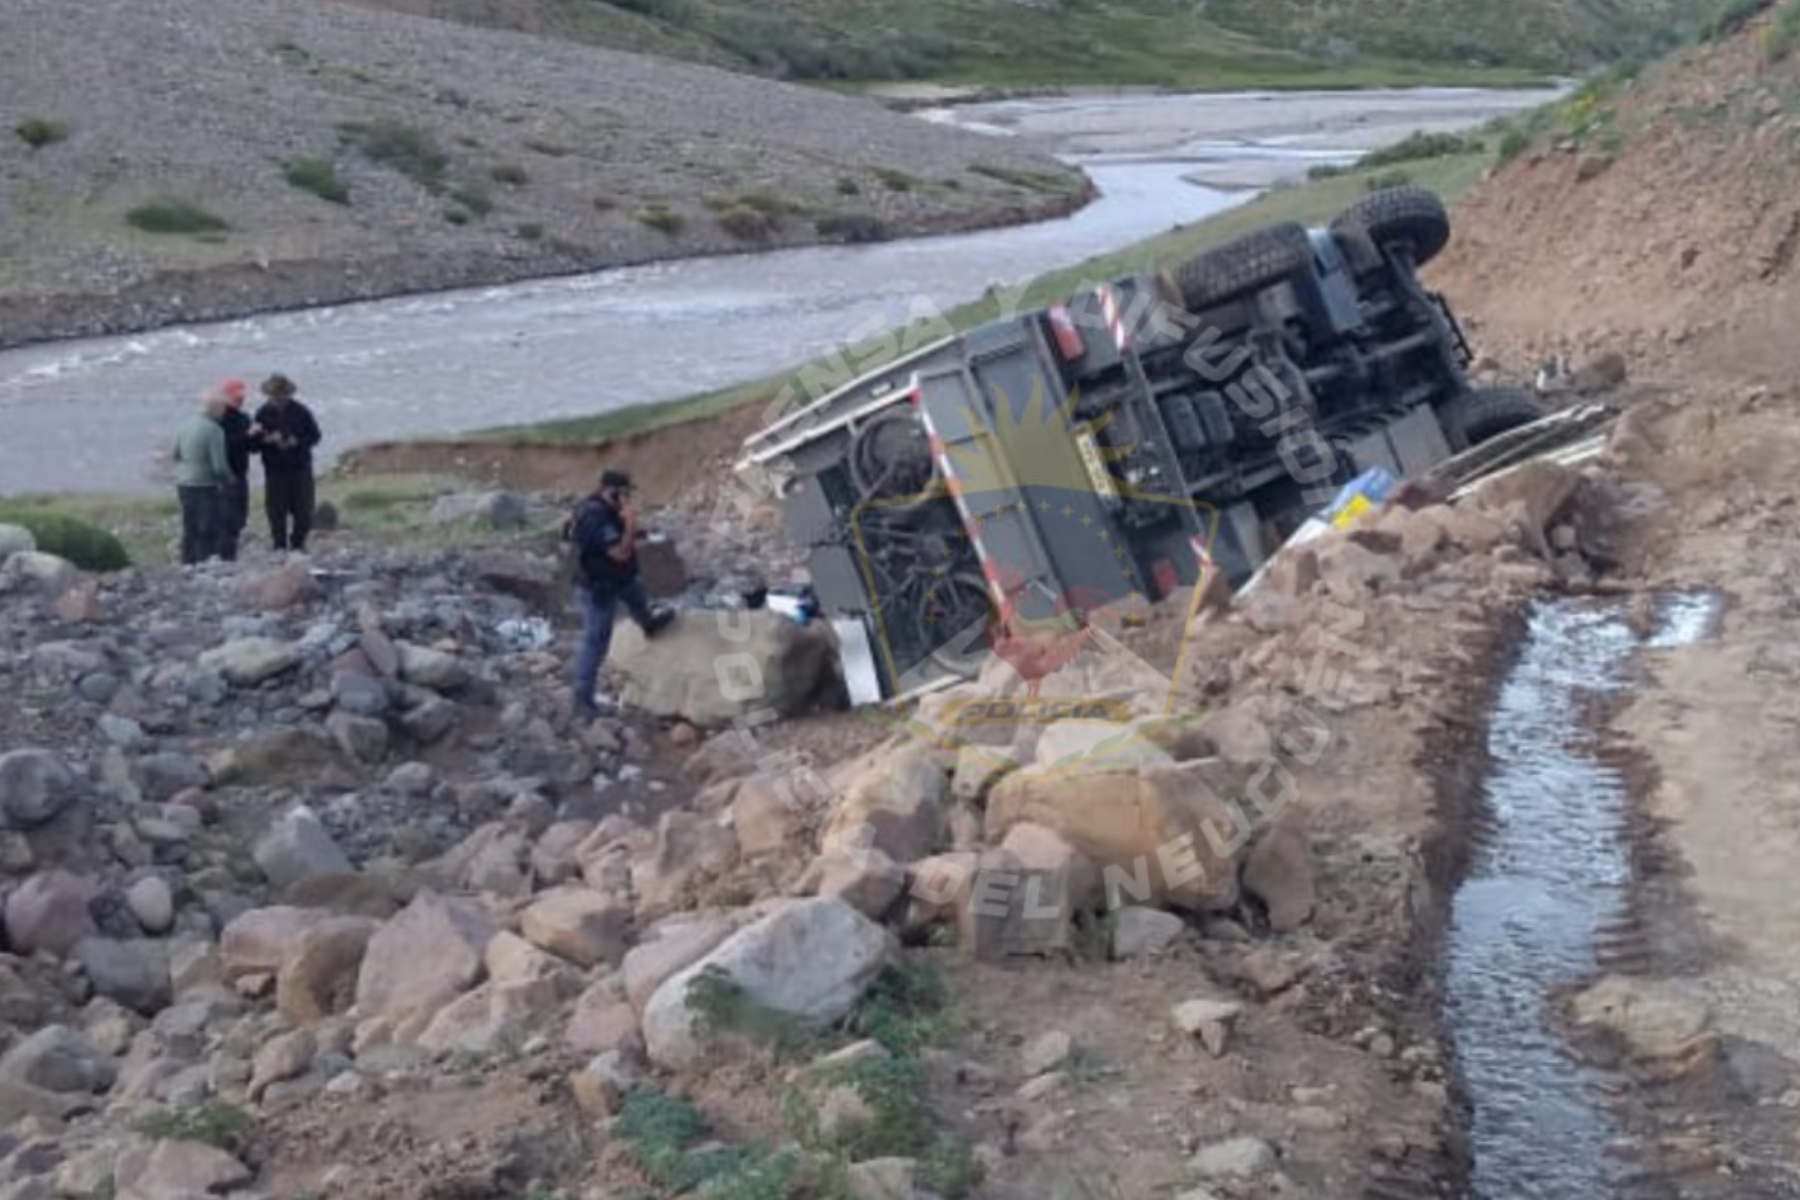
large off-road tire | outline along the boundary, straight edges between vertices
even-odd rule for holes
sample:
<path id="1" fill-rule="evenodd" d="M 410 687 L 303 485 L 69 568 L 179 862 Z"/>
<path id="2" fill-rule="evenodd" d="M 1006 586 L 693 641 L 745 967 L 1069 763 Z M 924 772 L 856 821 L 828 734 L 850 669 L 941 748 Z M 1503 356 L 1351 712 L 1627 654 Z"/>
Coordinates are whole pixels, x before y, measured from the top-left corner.
<path id="1" fill-rule="evenodd" d="M 1260 229 L 1191 258 L 1174 270 L 1174 281 L 1184 306 L 1191 312 L 1199 312 L 1229 302 L 1289 279 L 1309 266 L 1314 252 L 1306 228 L 1295 222 L 1282 222 Z"/>
<path id="2" fill-rule="evenodd" d="M 936 460 L 930 451 L 928 434 L 911 406 L 898 406 L 876 414 L 857 432 L 850 447 L 847 464 L 853 482 L 864 501 L 889 505 L 894 512 L 906 511 L 930 500 L 937 474 Z"/>
<path id="3" fill-rule="evenodd" d="M 1536 421 L 1547 415 L 1546 407 L 1539 397 L 1527 389 L 1510 387 L 1473 389 L 1456 397 L 1444 406 L 1441 415 L 1454 441 L 1464 448 L 1472 447 L 1510 430 Z"/>
<path id="4" fill-rule="evenodd" d="M 1405 243 L 1410 249 L 1414 266 L 1423 266 L 1437 256 L 1448 243 L 1451 232 L 1450 219 L 1441 199 L 1426 188 L 1408 185 L 1374 192 L 1344 210 L 1330 223 L 1333 233 L 1360 233 L 1376 246 L 1385 248 L 1395 243 Z"/>

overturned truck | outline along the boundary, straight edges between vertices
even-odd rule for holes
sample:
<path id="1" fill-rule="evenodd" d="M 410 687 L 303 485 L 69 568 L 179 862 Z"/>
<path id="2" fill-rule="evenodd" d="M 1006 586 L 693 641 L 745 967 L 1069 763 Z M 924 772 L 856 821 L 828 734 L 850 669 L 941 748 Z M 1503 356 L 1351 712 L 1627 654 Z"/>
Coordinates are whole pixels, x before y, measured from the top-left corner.
<path id="1" fill-rule="evenodd" d="M 885 697 L 976 669 L 993 640 L 1015 625 L 1065 621 L 1135 594 L 1155 603 L 1214 569 L 1238 586 L 1341 486 L 1374 468 L 1413 477 L 1452 455 L 1544 414 L 1535 392 L 1470 386 L 1468 344 L 1447 302 L 1423 287 L 1416 272 L 1448 244 L 1451 222 L 1436 195 L 1404 186 L 1372 193 L 1319 229 L 1278 222 L 1200 254 L 1170 271 L 1141 271 L 922 347 L 777 420 L 747 439 L 738 470 L 772 479 L 782 498 L 787 535 L 807 550 L 812 583 L 826 612 L 866 634 Z"/>

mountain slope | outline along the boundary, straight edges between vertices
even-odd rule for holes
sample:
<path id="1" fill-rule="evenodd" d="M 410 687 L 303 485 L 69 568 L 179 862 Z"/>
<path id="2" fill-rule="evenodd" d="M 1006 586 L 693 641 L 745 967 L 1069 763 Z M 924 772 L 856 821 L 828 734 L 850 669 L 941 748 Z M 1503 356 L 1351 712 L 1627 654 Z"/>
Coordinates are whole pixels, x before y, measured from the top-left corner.
<path id="1" fill-rule="evenodd" d="M 1069 209 L 1087 184 L 1056 161 L 1013 144 L 896 115 L 874 103 L 688 64 L 310 0 L 137 0 L 76 7 L 59 0 L 7 0 L 0 26 L 0 297 L 62 296 L 56 303 L 0 309 L 0 337 L 10 340 L 95 328 L 80 297 L 121 295 L 151 324 L 179 297 L 184 315 L 372 295 L 698 253 L 975 226 Z"/>
<path id="2" fill-rule="evenodd" d="M 339 0 L 496 27 L 534 30 L 597 44 L 649 50 L 776 76 L 818 80 L 934 79 L 995 84 L 1154 84 L 1203 88 L 1324 78 L 1404 80 L 1420 73 L 1446 79 L 1480 66 L 1552 71 L 1582 68 L 1627 53 L 1663 48 L 1713 10 L 1716 0 L 1346 0 L 907 0 L 787 0 L 776 6 L 745 0 Z"/>

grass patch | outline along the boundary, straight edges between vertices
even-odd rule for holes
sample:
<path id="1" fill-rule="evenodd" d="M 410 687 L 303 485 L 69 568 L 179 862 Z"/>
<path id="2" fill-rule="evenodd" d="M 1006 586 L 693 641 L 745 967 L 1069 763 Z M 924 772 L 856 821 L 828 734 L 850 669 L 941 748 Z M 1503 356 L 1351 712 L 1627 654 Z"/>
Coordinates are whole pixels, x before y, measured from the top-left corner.
<path id="1" fill-rule="evenodd" d="M 721 229 L 730 235 L 741 240 L 754 241 L 765 241 L 779 228 L 779 218 L 772 217 L 768 214 L 748 207 L 735 206 L 717 215 L 717 221 Z"/>
<path id="2" fill-rule="evenodd" d="M 1309 169 L 1309 177 L 1313 179 L 1329 178 L 1355 171 L 1367 171 L 1395 165 L 1432 159 L 1482 153 L 1487 148 L 1480 138 L 1448 133 L 1415 132 L 1397 143 L 1368 153 L 1351 165 L 1326 164 Z"/>
<path id="3" fill-rule="evenodd" d="M 857 180 L 848 176 L 837 179 L 835 189 L 839 195 L 852 196 L 861 194 L 861 187 Z"/>
<path id="4" fill-rule="evenodd" d="M 682 215 L 659 203 L 644 206 L 637 211 L 636 218 L 639 222 L 670 236 L 678 235 L 685 227 L 687 221 Z"/>
<path id="5" fill-rule="evenodd" d="M 526 149 L 546 157 L 559 158 L 567 156 L 572 152 L 568 146 L 542 139 L 534 138 L 526 140 L 523 144 Z"/>
<path id="6" fill-rule="evenodd" d="M 501 163 L 491 168 L 489 175 L 494 182 L 513 187 L 522 187 L 529 183 L 530 177 L 524 166 L 514 163 Z"/>
<path id="7" fill-rule="evenodd" d="M 22 120 L 14 126 L 15 135 L 28 146 L 35 150 L 63 141 L 67 138 L 69 130 L 63 122 L 41 117 L 31 117 Z"/>
<path id="8" fill-rule="evenodd" d="M 1773 19 L 1763 34 L 1762 43 L 1765 55 L 1772 62 L 1782 61 L 1791 56 L 1796 46 L 1800 46 L 1800 3 L 1789 1 L 1775 10 Z"/>
<path id="9" fill-rule="evenodd" d="M 372 161 L 392 169 L 430 191 L 440 191 L 449 165 L 448 157 L 430 132 L 396 120 L 384 118 L 373 122 L 341 124 L 339 129 L 344 138 Z"/>
<path id="10" fill-rule="evenodd" d="M 453 188 L 448 194 L 448 199 L 461 206 L 474 216 L 485 216 L 492 212 L 495 206 L 490 192 L 484 183 L 472 181 Z"/>
<path id="11" fill-rule="evenodd" d="M 981 1173 L 968 1140 L 945 1126 L 926 1100 L 930 1086 L 924 1066 L 916 1057 L 870 1057 L 817 1069 L 785 1096 L 783 1106 L 785 1120 L 799 1144 L 815 1153 L 834 1156 L 847 1163 L 883 1158 L 911 1158 L 917 1161 L 917 1181 L 921 1189 L 949 1200 L 962 1200 L 981 1182 Z M 868 1115 L 826 1129 L 819 1118 L 822 1097 L 841 1087 L 853 1091 L 865 1105 Z"/>
<path id="12" fill-rule="evenodd" d="M 348 205 L 350 197 L 349 186 L 340 179 L 331 160 L 318 157 L 302 157 L 290 161 L 284 168 L 284 179 L 292 186 L 333 204 Z"/>
<path id="13" fill-rule="evenodd" d="M 163 199 L 135 207 L 126 213 L 125 219 L 128 224 L 141 231 L 159 235 L 196 235 L 221 233 L 231 228 L 226 221 L 207 210 L 188 201 L 176 199 Z"/>
<path id="14" fill-rule="evenodd" d="M 770 1152 L 759 1147 L 723 1144 L 712 1140 L 713 1130 L 705 1114 L 690 1102 L 648 1086 L 636 1087 L 626 1094 L 609 1135 L 625 1148 L 635 1168 L 651 1183 L 669 1195 L 685 1195 L 702 1189 L 711 1200 L 784 1200 L 812 1195 L 824 1200 L 825 1193 L 803 1189 L 803 1165 L 798 1156 L 788 1152 Z"/>
<path id="15" fill-rule="evenodd" d="M 62 557 L 83 570 L 95 572 L 107 572 L 121 570 L 131 565 L 131 557 L 118 537 L 110 531 L 74 515 L 28 504 L 0 503 L 0 523 L 18 525 L 30 531 L 39 550 Z"/>
<path id="16" fill-rule="evenodd" d="M 880 219 L 872 214 L 864 213 L 831 213 L 815 219 L 815 228 L 819 234 L 826 237 L 841 238 L 847 242 L 856 243 L 879 241 L 886 236 L 886 228 Z"/>
<path id="17" fill-rule="evenodd" d="M 139 1120 L 133 1128 L 141 1135 L 156 1140 L 199 1141 L 233 1153 L 241 1153 L 254 1123 L 249 1113 L 228 1103 L 215 1100 L 184 1108 L 172 1108 L 148 1115 Z"/>
<path id="18" fill-rule="evenodd" d="M 545 231 L 542 224 L 533 222 L 518 224 L 515 230 L 516 236 L 525 241 L 534 242 L 542 240 Z"/>
<path id="19" fill-rule="evenodd" d="M 1701 33 L 1701 40 L 1709 43 L 1729 38 L 1744 29 L 1749 23 L 1772 7 L 1774 0 L 1725 0 L 1704 27 Z"/>
<path id="20" fill-rule="evenodd" d="M 606 213 L 614 211 L 619 207 L 619 202 L 616 198 L 609 195 L 596 195 L 592 201 L 593 206 L 597 212 Z"/>
<path id="21" fill-rule="evenodd" d="M 982 164 L 970 168 L 971 172 L 1022 189 L 1056 195 L 1067 195 L 1080 191 L 1082 184 L 1079 176 L 1071 174 L 1056 174 L 1016 169 L 1002 166 Z M 954 188 L 960 188 L 960 184 L 953 180 L 946 180 L 945 185 Z"/>
<path id="22" fill-rule="evenodd" d="M 880 168 L 875 171 L 876 178 L 888 189 L 895 192 L 910 192 L 918 181 L 914 177 L 902 171 L 886 168 Z"/>

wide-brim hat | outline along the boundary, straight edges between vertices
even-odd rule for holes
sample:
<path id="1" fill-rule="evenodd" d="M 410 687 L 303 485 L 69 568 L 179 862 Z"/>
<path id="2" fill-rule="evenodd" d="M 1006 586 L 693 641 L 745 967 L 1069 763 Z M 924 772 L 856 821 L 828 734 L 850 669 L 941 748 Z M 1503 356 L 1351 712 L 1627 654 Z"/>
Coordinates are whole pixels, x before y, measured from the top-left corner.
<path id="1" fill-rule="evenodd" d="M 296 394 L 297 388 L 293 381 L 283 374 L 278 373 L 272 375 L 262 383 L 261 390 L 264 395 L 272 397 L 277 396 L 291 397 Z"/>

